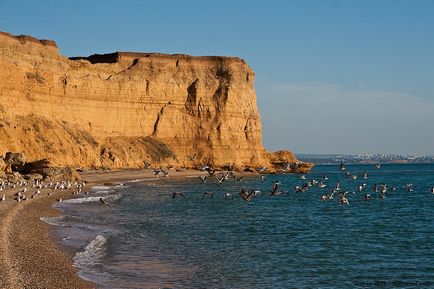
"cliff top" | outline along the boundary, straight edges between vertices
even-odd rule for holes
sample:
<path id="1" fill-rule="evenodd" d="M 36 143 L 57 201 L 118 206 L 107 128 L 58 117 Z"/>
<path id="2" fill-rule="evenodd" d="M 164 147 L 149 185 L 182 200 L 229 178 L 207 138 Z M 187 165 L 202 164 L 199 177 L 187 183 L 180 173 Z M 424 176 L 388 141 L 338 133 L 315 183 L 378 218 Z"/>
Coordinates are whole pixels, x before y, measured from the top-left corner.
<path id="1" fill-rule="evenodd" d="M 100 63 L 114 63 L 118 62 L 122 59 L 132 59 L 130 58 L 138 59 L 143 58 L 163 60 L 165 59 L 170 60 L 200 61 L 228 62 L 239 62 L 243 64 L 247 64 L 242 58 L 227 56 L 193 56 L 185 54 L 169 54 L 150 52 L 151 53 L 141 52 L 112 52 L 114 53 L 100 54 L 95 54 L 88 56 L 69 57 L 69 60 L 86 60 L 93 64 Z M 5 37 L 17 41 L 22 44 L 32 44 L 44 47 L 50 47 L 58 49 L 56 42 L 52 40 L 38 39 L 32 36 L 24 35 L 18 35 L 16 36 L 9 33 L 0 31 L 0 37 Z"/>
<path id="2" fill-rule="evenodd" d="M 26 44 L 28 42 L 33 43 L 39 45 L 46 46 L 50 46 L 55 48 L 59 48 L 58 47 L 55 41 L 51 40 L 42 39 L 38 39 L 34 37 L 27 35 L 19 35 L 17 36 L 9 34 L 10 33 L 0 31 L 0 36 L 4 36 L 4 37 L 12 39 L 17 40 L 22 44 Z"/>
<path id="3" fill-rule="evenodd" d="M 133 58 L 137 59 L 142 58 L 161 59 L 180 60 L 192 61 L 191 60 L 198 61 L 215 61 L 219 62 L 226 61 L 240 62 L 246 65 L 246 62 L 242 59 L 237 57 L 219 56 L 193 56 L 185 54 L 169 54 L 159 53 L 151 52 L 153 53 L 137 52 L 113 52 L 115 53 L 99 54 L 94 54 L 90 56 L 86 57 L 70 57 L 69 60 L 87 60 L 93 64 L 98 63 L 115 63 L 119 61 L 124 58 Z"/>

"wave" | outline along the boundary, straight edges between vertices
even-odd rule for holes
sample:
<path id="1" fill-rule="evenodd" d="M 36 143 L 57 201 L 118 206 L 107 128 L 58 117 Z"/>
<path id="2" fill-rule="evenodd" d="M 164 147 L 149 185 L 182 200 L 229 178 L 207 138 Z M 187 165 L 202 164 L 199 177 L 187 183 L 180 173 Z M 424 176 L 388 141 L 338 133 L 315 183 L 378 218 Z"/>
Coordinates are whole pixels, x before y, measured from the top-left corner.
<path id="1" fill-rule="evenodd" d="M 83 268 L 97 265 L 100 259 L 104 257 L 105 253 L 105 245 L 107 241 L 103 235 L 97 235 L 94 240 L 93 240 L 85 247 L 84 251 L 76 253 L 73 259 L 75 265 L 80 268 Z"/>
<path id="2" fill-rule="evenodd" d="M 67 225 L 63 222 L 65 218 L 65 216 L 58 216 L 54 217 L 40 217 L 40 220 L 48 224 L 55 226 L 65 226 Z"/>
<path id="3" fill-rule="evenodd" d="M 119 199 L 122 195 L 120 194 L 113 194 L 115 195 L 99 196 L 93 196 L 81 198 L 71 199 L 63 201 L 63 203 L 75 204 L 79 204 L 93 202 L 98 202 L 100 198 L 107 200 L 114 201 Z"/>
<path id="4" fill-rule="evenodd" d="M 107 191 L 113 188 L 113 186 L 92 186 L 91 191 L 95 192 L 98 191 Z"/>

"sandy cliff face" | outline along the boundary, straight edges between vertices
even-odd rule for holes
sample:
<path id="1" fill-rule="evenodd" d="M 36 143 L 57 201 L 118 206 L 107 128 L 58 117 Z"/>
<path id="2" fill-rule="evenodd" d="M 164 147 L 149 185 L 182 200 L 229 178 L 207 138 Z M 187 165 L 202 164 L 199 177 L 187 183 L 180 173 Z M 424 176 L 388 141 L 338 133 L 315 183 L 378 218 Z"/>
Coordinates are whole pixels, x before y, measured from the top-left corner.
<path id="1" fill-rule="evenodd" d="M 275 163 L 298 162 L 291 153 L 269 154 L 262 146 L 260 117 L 256 103 L 256 97 L 253 85 L 255 74 L 242 59 L 223 57 L 194 57 L 186 55 L 169 55 L 145 53 L 127 53 L 119 52 L 82 58 L 68 58 L 61 56 L 54 41 L 40 40 L 27 36 L 13 36 L 0 32 L 0 154 L 10 151 L 24 152 L 29 160 L 48 158 L 53 164 L 86 167 L 142 167 L 146 163 L 153 165 L 171 165 L 192 167 L 202 164 L 211 164 L 218 167 L 232 162 L 237 166 L 271 166 L 270 161 Z"/>

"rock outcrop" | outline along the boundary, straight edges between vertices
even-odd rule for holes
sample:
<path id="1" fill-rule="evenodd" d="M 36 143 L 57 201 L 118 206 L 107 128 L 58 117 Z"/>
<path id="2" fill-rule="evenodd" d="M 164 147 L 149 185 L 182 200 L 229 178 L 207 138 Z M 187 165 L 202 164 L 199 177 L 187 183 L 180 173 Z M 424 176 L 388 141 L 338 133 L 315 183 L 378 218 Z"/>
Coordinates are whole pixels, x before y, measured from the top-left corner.
<path id="1" fill-rule="evenodd" d="M 284 163 L 298 164 L 294 168 L 308 170 L 312 165 L 298 162 L 292 153 L 288 152 L 276 155 L 268 152 L 263 148 L 260 116 L 257 108 L 255 91 L 253 85 L 255 74 L 243 59 L 232 57 L 169 55 L 154 53 L 132 53 L 122 52 L 84 57 L 67 58 L 61 55 L 55 42 L 47 40 L 39 40 L 29 36 L 14 36 L 0 31 L 0 154 L 10 151 L 24 153 L 29 161 L 47 159 L 56 166 L 65 166 L 101 168 L 124 168 L 143 167 L 145 163 L 156 167 L 166 165 L 193 167 L 203 164 L 223 166 L 229 163 L 239 168 L 264 166 L 271 169 Z"/>

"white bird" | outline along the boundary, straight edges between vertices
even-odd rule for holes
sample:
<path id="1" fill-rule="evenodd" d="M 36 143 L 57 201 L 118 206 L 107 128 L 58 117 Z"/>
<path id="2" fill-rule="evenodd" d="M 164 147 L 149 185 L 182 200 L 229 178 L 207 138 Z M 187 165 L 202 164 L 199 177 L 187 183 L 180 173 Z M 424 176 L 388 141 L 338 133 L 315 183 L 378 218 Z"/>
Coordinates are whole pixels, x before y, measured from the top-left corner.
<path id="1" fill-rule="evenodd" d="M 1 200 L 1 201 L 5 201 L 6 199 L 5 194 L 3 194 Z"/>
<path id="2" fill-rule="evenodd" d="M 230 193 L 224 193 L 224 199 L 229 199 L 233 200 L 233 195 Z"/>

